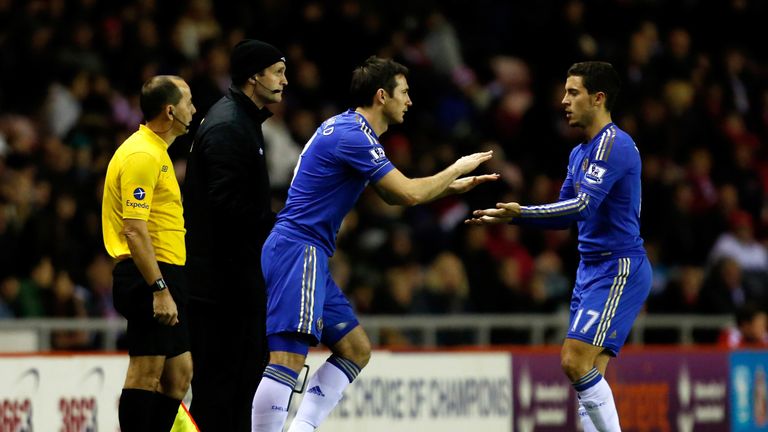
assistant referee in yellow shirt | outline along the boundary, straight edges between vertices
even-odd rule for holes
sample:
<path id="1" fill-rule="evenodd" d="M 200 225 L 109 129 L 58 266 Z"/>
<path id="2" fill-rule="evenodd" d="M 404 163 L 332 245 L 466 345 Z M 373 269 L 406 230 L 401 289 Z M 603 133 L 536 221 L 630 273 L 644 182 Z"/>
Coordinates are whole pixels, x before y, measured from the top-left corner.
<path id="1" fill-rule="evenodd" d="M 183 268 L 186 260 L 185 232 L 179 184 L 167 150 L 177 137 L 186 134 L 195 110 L 189 87 L 182 78 L 174 76 L 156 76 L 147 81 L 141 89 L 140 104 L 146 122 L 117 149 L 108 166 L 105 182 L 102 209 L 103 238 L 107 251 L 117 262 L 113 271 L 113 295 L 115 308 L 128 320 L 127 336 L 130 360 L 119 406 L 119 421 L 122 432 L 170 431 L 181 400 L 188 390 L 192 372 L 192 364 L 185 310 L 187 291 Z"/>

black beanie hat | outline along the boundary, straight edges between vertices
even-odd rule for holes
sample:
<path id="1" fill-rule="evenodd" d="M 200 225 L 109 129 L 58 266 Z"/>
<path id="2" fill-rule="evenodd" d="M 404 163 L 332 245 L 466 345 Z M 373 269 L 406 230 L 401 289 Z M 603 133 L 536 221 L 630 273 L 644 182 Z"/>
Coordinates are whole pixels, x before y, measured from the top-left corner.
<path id="1" fill-rule="evenodd" d="M 258 40 L 250 39 L 246 39 L 239 42 L 233 49 L 230 58 L 230 73 L 232 80 L 236 85 L 244 82 L 249 77 L 280 61 L 285 62 L 285 57 L 277 48 L 270 44 Z"/>

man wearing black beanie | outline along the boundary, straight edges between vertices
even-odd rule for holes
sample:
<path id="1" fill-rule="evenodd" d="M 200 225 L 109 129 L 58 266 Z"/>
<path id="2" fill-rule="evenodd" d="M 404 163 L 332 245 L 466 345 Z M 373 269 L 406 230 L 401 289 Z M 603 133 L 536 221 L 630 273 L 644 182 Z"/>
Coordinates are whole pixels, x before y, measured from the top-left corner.
<path id="1" fill-rule="evenodd" d="M 272 114 L 265 106 L 282 101 L 282 89 L 287 85 L 285 57 L 276 47 L 261 41 L 249 39 L 240 42 L 232 49 L 230 60 L 231 88 L 208 112 L 199 127 L 190 151 L 183 193 L 187 254 L 186 270 L 190 288 L 188 311 L 193 365 L 191 413 L 201 431 L 250 431 L 251 402 L 268 357 L 265 335 L 266 296 L 260 262 L 262 245 L 274 222 L 275 215 L 270 206 L 270 186 L 261 124 Z"/>

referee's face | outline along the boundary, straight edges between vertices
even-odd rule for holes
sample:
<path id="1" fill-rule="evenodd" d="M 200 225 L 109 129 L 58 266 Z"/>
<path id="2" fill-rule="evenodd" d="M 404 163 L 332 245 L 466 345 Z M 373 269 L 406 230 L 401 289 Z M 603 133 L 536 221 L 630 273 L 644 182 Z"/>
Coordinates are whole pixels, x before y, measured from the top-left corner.
<path id="1" fill-rule="evenodd" d="M 177 86 L 181 92 L 182 98 L 174 107 L 173 114 L 175 119 L 174 124 L 174 131 L 177 137 L 178 136 L 186 134 L 189 130 L 189 125 L 191 124 L 193 115 L 196 113 L 196 109 L 192 101 L 191 91 L 189 85 L 184 80 L 175 80 Z"/>
<path id="2" fill-rule="evenodd" d="M 405 76 L 397 74 L 396 79 L 397 84 L 392 93 L 386 99 L 383 112 L 389 124 L 398 124 L 403 123 L 405 113 L 412 104 L 409 94 L 409 88 Z"/>

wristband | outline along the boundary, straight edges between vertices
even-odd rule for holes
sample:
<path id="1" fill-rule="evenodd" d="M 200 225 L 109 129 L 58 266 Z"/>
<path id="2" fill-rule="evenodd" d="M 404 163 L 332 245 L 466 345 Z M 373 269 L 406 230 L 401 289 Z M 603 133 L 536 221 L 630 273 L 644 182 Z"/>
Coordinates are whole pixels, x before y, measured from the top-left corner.
<path id="1" fill-rule="evenodd" d="M 168 288 L 168 286 L 164 280 L 163 278 L 158 278 L 151 286 L 153 291 L 155 292 L 159 292 L 164 290 Z"/>

